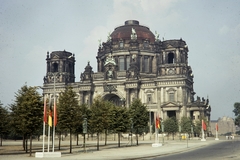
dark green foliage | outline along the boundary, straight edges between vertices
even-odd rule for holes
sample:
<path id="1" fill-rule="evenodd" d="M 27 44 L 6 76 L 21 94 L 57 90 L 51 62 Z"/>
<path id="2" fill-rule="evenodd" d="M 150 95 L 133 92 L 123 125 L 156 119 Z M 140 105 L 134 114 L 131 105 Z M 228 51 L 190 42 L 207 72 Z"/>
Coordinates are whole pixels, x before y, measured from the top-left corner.
<path id="1" fill-rule="evenodd" d="M 25 85 L 19 90 L 18 91 L 15 96 L 16 99 L 14 104 L 10 105 L 10 108 L 12 112 L 10 116 L 11 116 L 11 124 L 16 133 L 20 133 L 25 136 L 30 136 L 30 140 L 32 136 L 32 135 L 37 133 L 41 127 L 43 122 L 43 103 L 42 98 L 38 92 L 36 87 L 28 87 Z M 31 140 L 30 142 L 30 156 L 31 154 Z"/>
<path id="2" fill-rule="evenodd" d="M 186 133 L 191 133 L 191 129 L 192 121 L 190 118 L 186 117 L 182 117 L 180 124 L 181 126 L 181 132 Z"/>
<path id="3" fill-rule="evenodd" d="M 111 125 L 111 129 L 112 129 L 114 133 L 118 133 L 118 147 L 120 147 L 120 135 L 122 132 L 126 132 L 131 126 L 130 127 L 129 115 L 125 107 L 122 107 L 114 106 L 111 111 L 111 115 L 112 119 L 111 117 L 112 122 Z"/>
<path id="4" fill-rule="evenodd" d="M 196 135 L 200 135 L 201 133 L 202 125 L 202 121 L 198 120 L 199 121 L 195 121 L 195 125 L 193 126 L 193 130 Z"/>
<path id="5" fill-rule="evenodd" d="M 25 85 L 17 92 L 15 97 L 16 97 L 15 103 L 11 107 L 13 119 L 16 122 L 12 124 L 15 125 L 17 131 L 19 131 L 24 134 L 34 134 L 39 128 L 42 124 L 43 110 L 43 103 L 42 98 L 36 90 L 38 88 L 32 87 L 28 87 Z"/>
<path id="6" fill-rule="evenodd" d="M 9 122 L 10 118 L 8 110 L 4 107 L 3 108 L 2 104 L 0 100 L 0 133 L 1 139 L 0 146 L 2 146 L 2 139 L 4 136 L 8 136 L 7 135 L 10 131 L 10 127 Z"/>
<path id="7" fill-rule="evenodd" d="M 93 133 L 100 133 L 104 131 L 108 126 L 109 118 L 107 118 L 109 113 L 107 112 L 109 112 L 107 108 L 109 107 L 105 105 L 107 103 L 104 101 L 99 97 L 97 97 L 94 101 L 92 105 L 91 106 L 91 116 L 89 122 L 90 127 L 90 131 Z"/>
<path id="8" fill-rule="evenodd" d="M 102 100 L 100 97 L 97 97 L 94 101 L 92 105 L 91 106 L 91 115 L 89 120 L 89 124 L 90 132 L 93 133 L 97 133 L 97 150 L 99 150 L 99 133 L 103 132 L 105 129 L 105 135 L 108 128 L 109 128 L 111 123 L 110 114 L 110 109 L 113 105 L 113 104 L 107 101 Z"/>
<path id="9" fill-rule="evenodd" d="M 172 118 L 167 118 L 164 122 L 164 131 L 168 133 L 168 134 L 172 134 L 173 139 L 174 139 L 174 135 L 177 131 L 178 133 L 178 125 L 177 121 L 175 117 L 170 117 Z"/>
<path id="10" fill-rule="evenodd" d="M 62 131 L 63 130 L 69 130 L 73 131 L 75 127 L 75 121 L 80 119 L 81 118 L 76 116 L 80 108 L 78 104 L 78 102 L 76 98 L 77 95 L 76 94 L 72 89 L 71 87 L 67 87 L 64 92 L 61 93 L 59 97 L 59 101 L 57 105 L 58 121 L 57 127 L 60 127 Z"/>
<path id="11" fill-rule="evenodd" d="M 129 115 L 132 120 L 133 124 L 133 131 L 136 135 L 137 137 L 137 146 L 138 144 L 138 134 L 142 134 L 144 128 L 148 125 L 149 119 L 149 112 L 147 110 L 146 106 L 142 104 L 141 100 L 139 99 L 135 99 L 132 103 L 130 107 L 129 112 L 130 115 Z"/>
<path id="12" fill-rule="evenodd" d="M 57 105 L 58 121 L 57 128 L 60 128 L 62 132 L 63 131 L 69 131 L 70 133 L 70 154 L 72 151 L 72 133 L 76 132 L 77 125 L 79 125 L 78 122 L 78 121 L 82 119 L 82 115 L 80 111 L 81 110 L 77 100 L 76 97 L 77 96 L 75 92 L 71 89 L 73 88 L 69 86 L 67 87 L 66 87 L 65 91 L 60 94 L 59 98 L 59 102 Z"/>
<path id="13" fill-rule="evenodd" d="M 235 104 L 234 102 L 234 110 L 233 111 L 236 117 L 235 118 L 235 123 L 236 125 L 240 125 L 240 102 L 236 102 Z"/>
<path id="14" fill-rule="evenodd" d="M 89 112 L 91 112 L 89 108 L 88 108 L 86 104 L 82 104 L 81 106 L 80 104 L 80 109 L 76 111 L 77 116 L 76 114 L 76 116 L 78 120 L 76 122 L 75 127 L 76 125 L 76 130 L 74 131 L 78 134 L 81 133 L 81 134 L 83 133 L 83 129 L 82 125 L 83 123 L 83 119 L 84 117 L 87 118 L 88 121 L 90 118 L 91 113 Z M 88 127 L 89 129 L 89 124 Z"/>

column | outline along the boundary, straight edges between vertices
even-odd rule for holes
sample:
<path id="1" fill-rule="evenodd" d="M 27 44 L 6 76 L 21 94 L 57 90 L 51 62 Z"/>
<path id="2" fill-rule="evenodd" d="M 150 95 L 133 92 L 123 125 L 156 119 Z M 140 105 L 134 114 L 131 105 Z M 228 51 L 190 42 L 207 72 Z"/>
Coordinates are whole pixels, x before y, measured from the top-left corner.
<path id="1" fill-rule="evenodd" d="M 163 63 L 161 64 L 166 64 L 166 56 L 164 55 L 166 55 L 164 51 L 163 53 Z"/>
<path id="2" fill-rule="evenodd" d="M 157 105 L 158 109 L 162 110 L 161 109 L 161 88 L 157 88 Z"/>
<path id="3" fill-rule="evenodd" d="M 176 49 L 176 51 L 175 55 L 176 55 L 175 59 L 175 63 L 179 63 L 179 49 Z"/>
<path id="4" fill-rule="evenodd" d="M 130 104 L 129 106 L 130 102 L 130 98 L 129 89 L 127 87 L 126 92 L 126 107 L 129 108 Z"/>
<path id="5" fill-rule="evenodd" d="M 152 66 L 153 60 L 153 56 L 150 56 L 149 59 L 150 60 L 149 63 L 149 73 L 152 73 Z"/>
<path id="6" fill-rule="evenodd" d="M 144 71 L 143 70 L 143 56 L 140 56 L 140 72 Z"/>
<path id="7" fill-rule="evenodd" d="M 83 92 L 81 91 L 79 92 L 80 96 L 80 104 L 84 104 L 84 99 Z"/>
<path id="8" fill-rule="evenodd" d="M 138 99 L 138 89 L 136 87 L 135 92 L 135 98 Z"/>

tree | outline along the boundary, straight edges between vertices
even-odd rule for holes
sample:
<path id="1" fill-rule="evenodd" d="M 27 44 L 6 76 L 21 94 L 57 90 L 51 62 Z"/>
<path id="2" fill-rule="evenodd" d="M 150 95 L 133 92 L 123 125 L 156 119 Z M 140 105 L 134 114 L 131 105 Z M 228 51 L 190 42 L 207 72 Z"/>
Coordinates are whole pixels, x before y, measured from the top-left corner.
<path id="1" fill-rule="evenodd" d="M 132 103 L 129 110 L 130 117 L 132 120 L 133 126 L 133 130 L 136 135 L 137 146 L 138 144 L 138 134 L 142 134 L 144 132 L 142 132 L 144 128 L 148 125 L 149 119 L 149 114 L 145 105 L 143 105 L 140 99 L 135 99 Z"/>
<path id="2" fill-rule="evenodd" d="M 57 109 L 58 115 L 58 127 L 62 130 L 64 131 L 65 130 L 69 131 L 70 135 L 70 153 L 72 153 L 72 133 L 74 133 L 76 128 L 76 122 L 80 120 L 83 117 L 79 117 L 79 114 L 75 114 L 80 110 L 80 107 L 76 98 L 77 95 L 76 94 L 72 89 L 72 87 L 68 86 L 64 91 L 63 93 L 62 91 L 59 97 L 59 101 Z"/>
<path id="3" fill-rule="evenodd" d="M 75 130 L 77 137 L 77 146 L 78 144 L 78 134 L 80 134 L 81 133 L 82 135 L 83 133 L 84 139 L 84 144 L 85 142 L 85 133 L 84 135 L 83 132 L 83 118 L 87 118 L 87 121 L 90 117 L 90 111 L 86 104 L 82 104 L 81 106 L 80 104 L 80 110 L 76 111 L 77 117 L 79 117 L 79 118 L 76 122 L 75 127 L 76 125 L 76 130 Z"/>
<path id="4" fill-rule="evenodd" d="M 178 125 L 177 121 L 175 117 L 170 117 L 172 118 L 167 118 L 164 122 L 164 128 L 166 133 L 167 131 L 168 135 L 171 134 L 172 134 L 173 141 L 174 139 L 174 135 L 177 131 L 178 133 Z"/>
<path id="5" fill-rule="evenodd" d="M 192 120 L 188 117 L 182 117 L 181 120 L 180 124 L 181 128 L 181 132 L 188 133 L 188 134 L 191 133 Z"/>
<path id="6" fill-rule="evenodd" d="M 115 107 L 113 106 L 115 105 L 111 102 L 107 101 L 103 101 L 104 105 L 102 107 L 102 118 L 103 122 L 102 122 L 104 127 L 105 141 L 105 145 L 107 145 L 107 132 L 109 129 L 112 122 L 111 115 L 111 108 Z"/>
<path id="7" fill-rule="evenodd" d="M 9 134 L 9 114 L 8 110 L 4 107 L 1 105 L 3 105 L 0 100 L 0 134 L 1 138 L 0 136 L 1 139 L 0 146 L 2 146 L 2 142 L 3 136 L 7 134 L 8 132 Z"/>
<path id="8" fill-rule="evenodd" d="M 104 107 L 106 107 L 106 103 L 105 101 L 100 98 L 102 97 L 97 97 L 96 99 L 95 97 L 93 104 L 92 104 L 90 109 L 91 111 L 91 115 L 89 120 L 89 124 L 90 132 L 95 133 L 97 133 L 97 150 L 99 150 L 99 133 L 103 132 L 108 126 L 108 120 L 109 122 L 108 113 L 109 111 Z M 107 120 L 104 119 L 106 118 Z"/>
<path id="9" fill-rule="evenodd" d="M 234 110 L 233 111 L 236 117 L 235 118 L 235 124 L 239 126 L 240 124 L 240 102 L 236 102 L 235 104 L 234 102 Z"/>
<path id="10" fill-rule="evenodd" d="M 126 108 L 124 107 L 114 106 L 111 111 L 111 116 L 112 116 L 111 120 L 112 118 L 111 128 L 113 131 L 114 132 L 118 134 L 118 147 L 120 147 L 120 142 L 121 132 L 125 132 L 130 128 L 129 121 L 130 123 L 129 118 L 129 114 Z"/>
<path id="11" fill-rule="evenodd" d="M 202 121 L 201 120 L 197 120 L 196 122 L 195 120 L 194 128 L 195 129 L 193 129 L 195 134 L 198 136 L 201 134 L 202 126 Z"/>
<path id="12" fill-rule="evenodd" d="M 15 122 L 11 124 L 15 127 L 17 132 L 21 132 L 23 134 L 23 138 L 24 137 L 30 136 L 30 157 L 32 153 L 32 135 L 37 132 L 42 125 L 43 109 L 43 103 L 42 98 L 38 92 L 36 87 L 29 87 L 25 85 L 16 93 L 15 97 L 16 99 L 14 104 L 10 108 L 12 112 L 11 116 L 13 116 L 12 119 Z M 24 144 L 24 148 L 25 150 L 25 146 Z M 24 141 L 25 137 L 23 140 Z M 27 147 L 27 142 L 26 145 Z M 27 153 L 27 148 L 26 151 Z"/>

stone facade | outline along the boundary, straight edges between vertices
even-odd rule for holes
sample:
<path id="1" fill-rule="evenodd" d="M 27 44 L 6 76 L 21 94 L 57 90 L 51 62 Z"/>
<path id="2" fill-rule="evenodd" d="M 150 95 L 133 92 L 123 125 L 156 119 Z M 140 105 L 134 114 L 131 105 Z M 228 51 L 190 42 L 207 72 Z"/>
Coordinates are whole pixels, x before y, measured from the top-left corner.
<path id="1" fill-rule="evenodd" d="M 89 61 L 83 73 L 80 74 L 80 80 L 75 82 L 74 66 L 75 62 L 75 57 L 71 52 L 61 51 L 52 52 L 51 54 L 47 53 L 47 72 L 44 78 L 43 93 L 46 97 L 51 98 L 54 92 L 54 85 L 56 95 L 63 91 L 66 85 L 71 85 L 78 96 L 79 104 L 85 103 L 90 105 L 95 97 L 100 96 L 104 99 L 111 101 L 117 105 L 129 107 L 134 98 L 140 98 L 144 104 L 146 104 L 153 120 L 153 113 L 157 112 L 163 120 L 169 117 L 175 116 L 178 119 L 184 116 L 190 117 L 194 120 L 198 120 L 202 115 L 210 121 L 210 116 L 211 108 L 207 99 L 198 97 L 194 100 L 193 78 L 194 78 L 191 67 L 188 63 L 188 47 L 185 41 L 181 39 L 167 40 L 160 41 L 158 33 L 153 34 L 148 27 L 141 25 L 135 20 L 129 20 L 123 25 L 116 28 L 108 37 L 107 41 L 99 44 L 97 56 L 97 71 L 94 73 Z M 55 84 L 52 80 L 55 75 Z"/>
<path id="2" fill-rule="evenodd" d="M 216 122 L 218 125 L 218 133 L 219 135 L 223 135 L 227 134 L 228 135 L 235 134 L 236 130 L 236 128 L 235 123 L 233 118 L 228 117 L 224 116 L 225 117 L 219 118 L 219 119 L 215 121 L 211 121 L 210 126 L 211 129 L 210 129 L 213 135 L 216 135 Z"/>

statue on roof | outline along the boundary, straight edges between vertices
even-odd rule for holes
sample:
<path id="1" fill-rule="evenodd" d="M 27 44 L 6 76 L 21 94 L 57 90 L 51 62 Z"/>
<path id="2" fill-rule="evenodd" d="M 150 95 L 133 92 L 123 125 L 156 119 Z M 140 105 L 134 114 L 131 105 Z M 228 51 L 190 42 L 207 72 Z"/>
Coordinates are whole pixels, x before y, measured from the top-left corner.
<path id="1" fill-rule="evenodd" d="M 137 35 L 135 30 L 136 29 L 132 28 L 132 32 L 131 37 L 132 40 L 136 40 L 137 39 Z"/>
<path id="2" fill-rule="evenodd" d="M 157 31 L 155 31 L 155 41 L 158 42 L 159 40 L 159 33 L 158 35 Z"/>
<path id="3" fill-rule="evenodd" d="M 101 41 L 101 39 L 98 40 L 99 44 L 99 48 L 103 47 L 102 46 Z"/>
<path id="4" fill-rule="evenodd" d="M 106 64 L 113 63 L 111 64 L 116 65 L 116 63 L 113 57 L 112 58 L 112 54 L 109 54 L 106 59 L 104 66 L 108 65 Z"/>
<path id="5" fill-rule="evenodd" d="M 107 41 L 111 41 L 112 37 L 111 39 L 111 33 L 109 32 L 108 34 Z"/>

